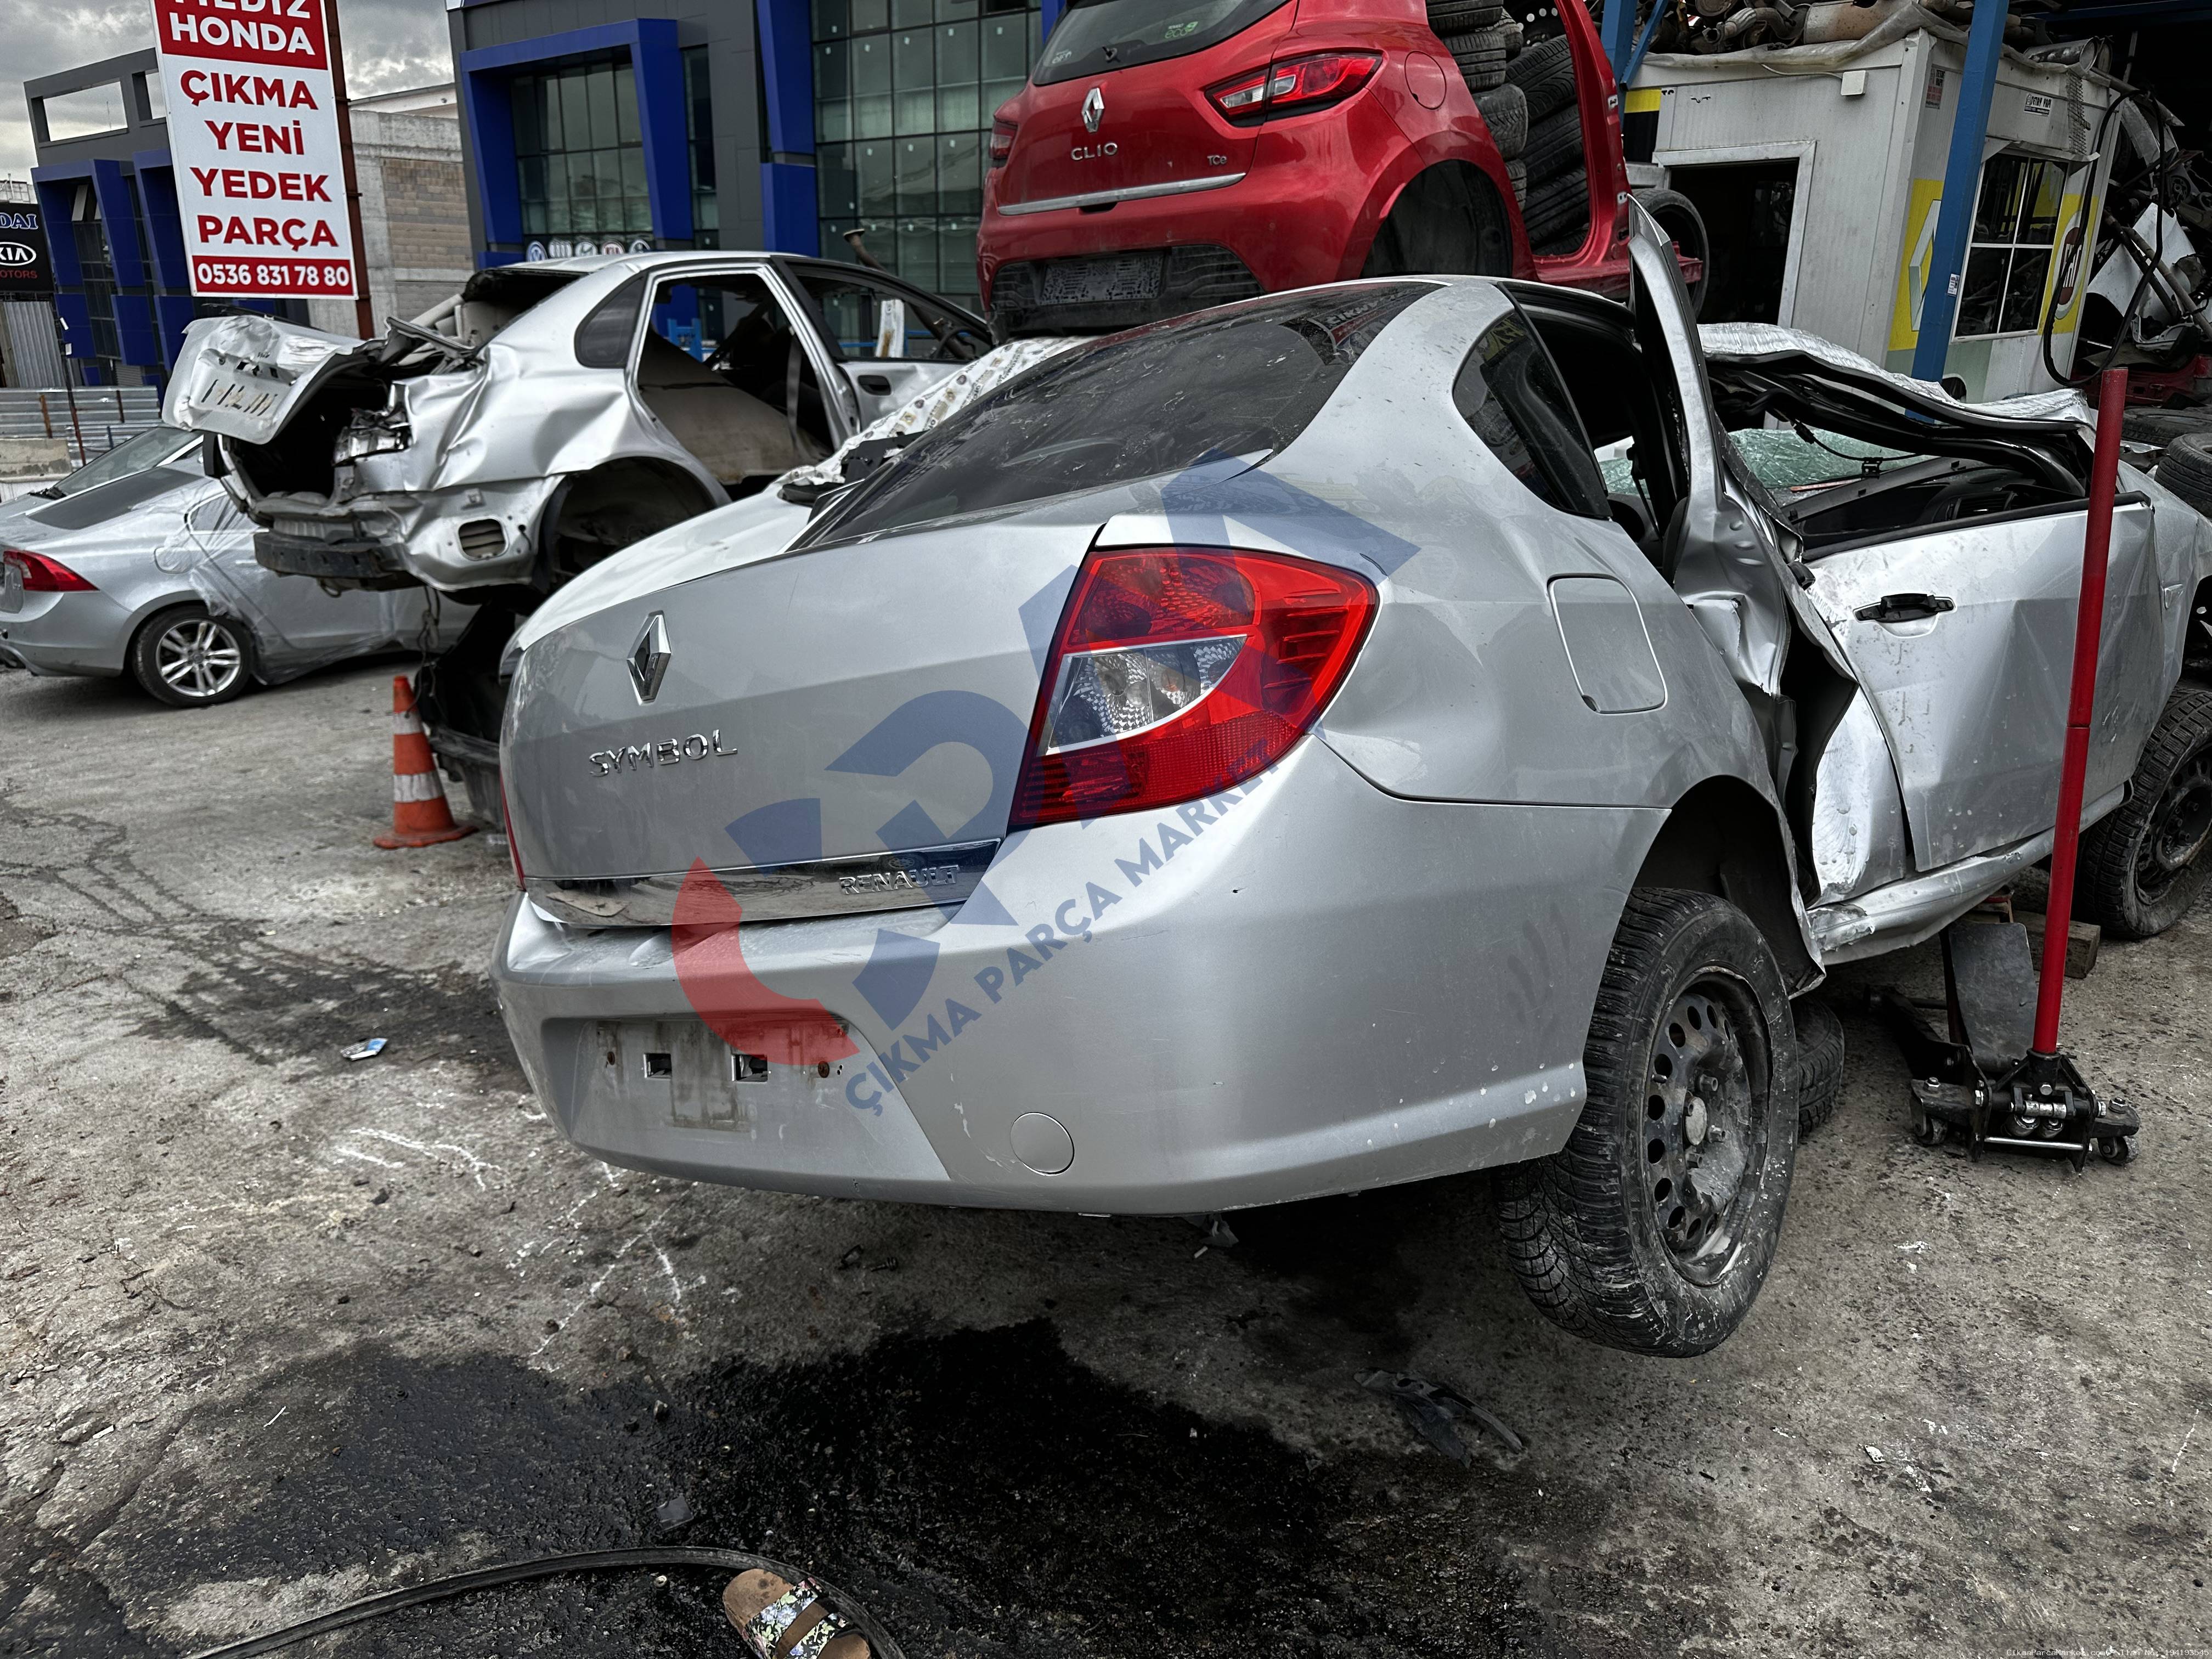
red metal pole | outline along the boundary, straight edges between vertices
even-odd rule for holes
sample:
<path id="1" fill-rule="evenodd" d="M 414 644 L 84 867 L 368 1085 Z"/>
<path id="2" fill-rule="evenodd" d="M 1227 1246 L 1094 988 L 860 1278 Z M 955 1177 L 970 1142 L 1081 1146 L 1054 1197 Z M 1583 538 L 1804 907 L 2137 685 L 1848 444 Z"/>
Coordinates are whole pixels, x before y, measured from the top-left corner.
<path id="1" fill-rule="evenodd" d="M 2108 368 L 2100 376 L 2097 422 L 2071 678 L 2033 1046 L 2038 1055 L 2056 1055 L 2070 916 L 2105 601 L 2108 557 L 2128 377 L 2124 369 Z"/>
<path id="2" fill-rule="evenodd" d="M 350 114 L 350 100 L 347 96 L 337 0 L 325 0 L 326 36 L 350 234 L 354 243 L 356 325 L 362 339 L 375 337 L 374 307 L 369 289 L 365 240 Z"/>

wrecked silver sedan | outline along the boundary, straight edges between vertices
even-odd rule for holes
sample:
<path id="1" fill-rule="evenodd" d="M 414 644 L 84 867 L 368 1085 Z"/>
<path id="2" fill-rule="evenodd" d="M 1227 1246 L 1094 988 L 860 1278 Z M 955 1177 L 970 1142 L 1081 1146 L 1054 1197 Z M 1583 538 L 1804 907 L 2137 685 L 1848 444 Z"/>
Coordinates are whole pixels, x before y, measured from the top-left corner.
<path id="1" fill-rule="evenodd" d="M 1642 223 L 1634 305 L 1489 278 L 1391 278 L 1264 297 L 1073 349 L 981 400 L 822 507 L 796 542 L 738 505 L 717 568 L 708 520 L 684 528 L 681 586 L 584 582 L 521 653 L 502 750 L 522 884 L 493 963 L 509 1029 L 533 1085 L 570 1139 L 614 1162 L 696 1178 L 807 1193 L 1083 1212 L 1207 1212 L 1500 1165 L 1508 1253 L 1536 1304 L 1568 1329 L 1639 1352 L 1692 1354 L 1721 1341 L 1750 1308 L 1776 1248 L 1801 1125 L 1801 1006 L 1829 965 L 1923 939 L 2050 848 L 2089 459 L 2075 404 L 2013 414 L 1970 407 L 1793 335 L 1741 337 L 1709 362 L 1662 238 Z M 2212 558 L 2206 522 L 2132 473 L 2116 527 L 2090 801 L 2086 905 L 2152 931 L 2194 892 L 2203 835 L 2162 886 L 2135 854 L 2174 809 L 2173 755 L 2212 743 L 2211 700 L 2180 684 Z"/>
<path id="2" fill-rule="evenodd" d="M 318 583 L 283 580 L 255 562 L 252 526 L 201 466 L 202 441 L 166 426 L 141 434 L 51 488 L 0 508 L 0 659 L 39 675 L 129 676 L 157 701 L 184 708 L 229 702 L 256 683 L 277 684 L 344 659 L 397 648 L 444 649 L 461 635 L 471 608 L 422 589 L 330 592 Z"/>
<path id="3" fill-rule="evenodd" d="M 420 583 L 450 591 L 525 585 L 541 595 L 616 550 L 828 455 L 855 431 L 989 349 L 983 321 L 891 276 L 846 264 L 752 252 L 609 255 L 481 270 L 447 304 L 363 343 L 243 313 L 192 324 L 165 404 L 173 425 L 216 436 L 218 461 L 241 507 L 263 527 L 257 548 L 267 568 L 341 584 L 374 586 Z"/>

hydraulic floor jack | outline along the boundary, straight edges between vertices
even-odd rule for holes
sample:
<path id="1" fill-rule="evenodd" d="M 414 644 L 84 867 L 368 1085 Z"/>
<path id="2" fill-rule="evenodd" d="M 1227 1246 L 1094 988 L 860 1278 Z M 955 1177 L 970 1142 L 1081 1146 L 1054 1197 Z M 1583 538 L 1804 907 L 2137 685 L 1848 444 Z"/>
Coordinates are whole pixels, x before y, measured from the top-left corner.
<path id="1" fill-rule="evenodd" d="M 2109 1163 L 2131 1161 L 2139 1115 L 2122 1097 L 2099 1097 L 2070 1056 L 2057 1046 L 2105 599 L 2107 557 L 2116 492 L 2126 373 L 2110 369 L 2100 377 L 2095 447 L 2039 981 L 2033 966 L 2026 927 L 2011 922 L 1956 922 L 1942 934 L 1948 1031 L 1939 1035 L 1917 1005 L 1892 988 L 1871 993 L 1869 1006 L 1889 1024 L 1912 1073 L 1912 1133 L 1923 1146 L 1962 1139 L 1975 1157 L 1985 1147 L 2064 1154 L 2081 1170 L 2093 1150 Z"/>

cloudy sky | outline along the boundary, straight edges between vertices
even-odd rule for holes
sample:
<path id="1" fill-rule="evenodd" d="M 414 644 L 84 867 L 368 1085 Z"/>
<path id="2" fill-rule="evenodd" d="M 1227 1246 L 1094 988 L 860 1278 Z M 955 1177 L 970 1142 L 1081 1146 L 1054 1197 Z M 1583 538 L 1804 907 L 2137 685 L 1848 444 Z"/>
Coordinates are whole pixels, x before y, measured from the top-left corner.
<path id="1" fill-rule="evenodd" d="M 6 76 L 0 79 L 0 173 L 26 178 L 34 158 L 22 82 L 154 45 L 152 7 L 144 0 L 0 0 L 0 42 L 5 42 Z M 392 90 L 452 78 L 444 0 L 339 0 L 349 89 L 357 94 Z"/>

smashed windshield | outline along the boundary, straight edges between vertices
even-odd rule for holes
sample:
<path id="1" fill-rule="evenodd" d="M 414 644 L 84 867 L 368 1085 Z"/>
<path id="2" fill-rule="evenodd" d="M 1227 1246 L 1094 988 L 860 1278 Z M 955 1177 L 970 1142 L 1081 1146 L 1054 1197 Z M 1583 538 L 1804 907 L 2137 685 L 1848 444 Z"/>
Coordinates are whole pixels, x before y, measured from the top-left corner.
<path id="1" fill-rule="evenodd" d="M 1115 337 L 1054 356 L 912 444 L 896 464 L 872 476 L 805 538 L 807 544 L 858 537 L 983 513 L 1180 471 L 1209 457 L 1278 451 L 1294 441 L 1324 406 L 1362 352 L 1391 321 L 1434 285 L 1411 282 L 1314 292 L 1227 307 Z"/>

